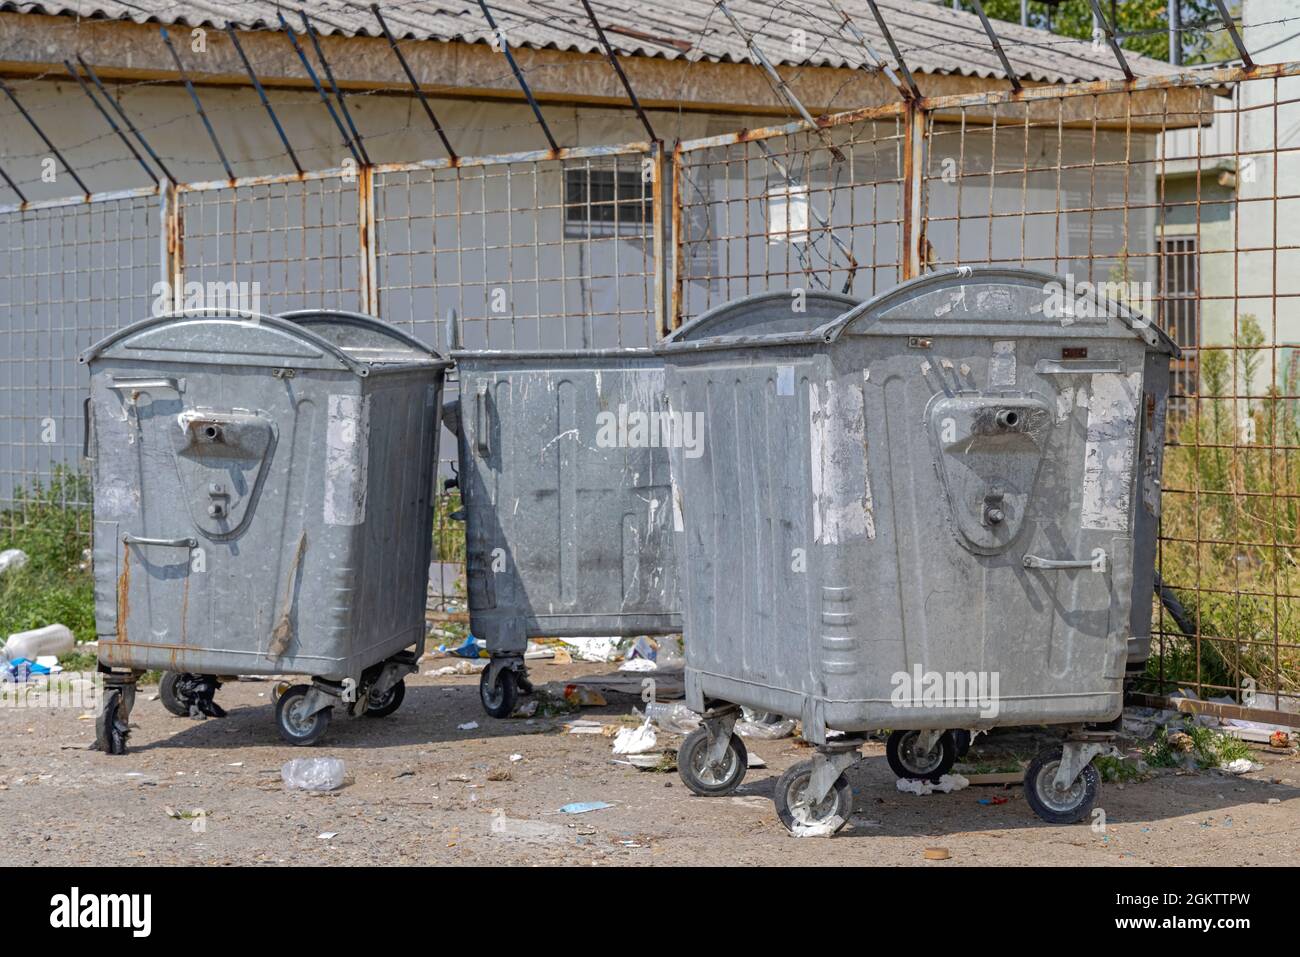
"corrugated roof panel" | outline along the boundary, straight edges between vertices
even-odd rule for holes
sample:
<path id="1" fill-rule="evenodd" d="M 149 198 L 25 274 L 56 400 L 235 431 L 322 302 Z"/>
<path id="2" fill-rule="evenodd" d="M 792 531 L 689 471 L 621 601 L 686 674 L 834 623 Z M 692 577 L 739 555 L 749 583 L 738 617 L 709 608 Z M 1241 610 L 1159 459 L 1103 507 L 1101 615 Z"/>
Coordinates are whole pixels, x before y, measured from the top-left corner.
<path id="1" fill-rule="evenodd" d="M 590 0 L 611 41 L 622 55 L 713 61 L 752 62 L 751 54 L 712 0 Z M 998 78 L 1004 72 L 977 16 L 924 0 L 879 0 L 880 9 L 909 67 L 915 72 Z M 762 0 L 729 0 L 728 6 L 745 28 L 754 32 L 767 58 L 778 64 L 857 68 L 867 59 L 850 37 L 837 31 L 834 10 L 823 0 L 776 4 Z M 229 21 L 246 28 L 278 29 L 277 4 L 271 0 L 224 2 L 220 0 L 136 0 L 132 2 L 57 0 L 0 0 L 0 11 L 224 28 Z M 1121 72 L 1107 48 L 1002 21 L 992 21 L 1009 59 L 1024 80 L 1061 83 L 1120 78 Z M 492 0 L 490 6 L 510 45 L 588 53 L 601 51 L 579 0 Z M 489 43 L 491 36 L 475 0 L 388 0 L 381 7 L 390 28 L 401 38 Z M 309 12 L 323 34 L 378 36 L 379 31 L 367 0 L 317 0 Z M 865 0 L 842 0 L 841 4 L 880 54 L 885 55 L 886 45 Z M 1171 71 L 1169 65 L 1126 52 L 1130 66 L 1138 76 Z"/>

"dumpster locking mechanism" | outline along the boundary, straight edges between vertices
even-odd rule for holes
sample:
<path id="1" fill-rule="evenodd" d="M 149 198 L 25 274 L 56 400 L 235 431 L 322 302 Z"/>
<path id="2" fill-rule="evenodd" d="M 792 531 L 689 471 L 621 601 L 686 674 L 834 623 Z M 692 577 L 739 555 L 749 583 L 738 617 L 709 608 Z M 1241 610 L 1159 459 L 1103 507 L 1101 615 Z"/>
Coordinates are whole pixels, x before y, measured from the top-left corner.
<path id="1" fill-rule="evenodd" d="M 995 490 L 988 493 L 984 496 L 983 523 L 987 526 L 1000 524 L 1006 520 L 1005 499 L 1005 493 L 999 490 Z"/>

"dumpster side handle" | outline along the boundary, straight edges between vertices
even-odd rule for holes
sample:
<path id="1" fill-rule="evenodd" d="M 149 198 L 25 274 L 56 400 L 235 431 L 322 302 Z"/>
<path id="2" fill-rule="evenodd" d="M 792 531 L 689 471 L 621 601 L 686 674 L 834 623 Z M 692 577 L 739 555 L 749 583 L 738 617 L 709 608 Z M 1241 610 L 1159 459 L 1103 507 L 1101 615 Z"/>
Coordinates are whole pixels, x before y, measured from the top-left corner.
<path id="1" fill-rule="evenodd" d="M 475 420 L 476 434 L 476 443 L 479 453 L 486 458 L 491 455 L 491 447 L 490 426 L 488 420 L 487 397 L 486 383 L 480 383 L 476 396 L 476 416 Z"/>
<path id="2" fill-rule="evenodd" d="M 168 539 L 140 537 L 131 534 L 127 534 L 123 536 L 123 543 L 131 545 L 187 548 L 192 549 L 197 547 L 197 539 L 186 537 Z"/>
<path id="3" fill-rule="evenodd" d="M 1033 555 L 1024 555 L 1023 560 L 1023 566 L 1030 569 L 1051 570 L 1071 570 L 1094 569 L 1101 571 L 1107 571 L 1107 561 L 1104 554 L 1095 559 L 1079 559 L 1059 560 L 1049 559 Z"/>

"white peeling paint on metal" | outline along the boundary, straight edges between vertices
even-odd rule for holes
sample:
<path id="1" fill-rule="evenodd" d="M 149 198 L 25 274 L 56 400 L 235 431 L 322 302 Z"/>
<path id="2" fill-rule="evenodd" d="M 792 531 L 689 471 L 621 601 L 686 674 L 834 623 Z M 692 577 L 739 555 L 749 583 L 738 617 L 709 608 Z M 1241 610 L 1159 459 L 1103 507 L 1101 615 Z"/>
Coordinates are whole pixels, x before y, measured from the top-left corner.
<path id="1" fill-rule="evenodd" d="M 1081 515 L 1081 527 L 1094 530 L 1127 531 L 1130 523 L 1130 497 L 1136 445 L 1136 425 L 1142 374 L 1096 373 L 1091 376 L 1091 393 L 1088 406 Z"/>
<path id="2" fill-rule="evenodd" d="M 336 526 L 355 526 L 365 522 L 368 475 L 370 397 L 345 394 L 330 394 L 328 401 L 324 509 L 323 516 L 326 524 Z"/>
<path id="3" fill-rule="evenodd" d="M 828 379 L 823 394 L 815 382 L 809 384 L 811 483 L 813 498 L 814 542 L 821 544 L 837 544 L 850 538 L 867 536 L 869 524 L 874 535 L 874 521 L 869 519 L 871 504 L 869 488 L 865 478 L 865 397 L 863 388 L 855 385 L 844 386 Z M 864 477 L 860 486 L 855 479 L 860 473 Z M 860 454 L 864 461 L 854 461 Z"/>
<path id="4" fill-rule="evenodd" d="M 1017 375 L 1016 362 L 1016 343 L 1012 340 L 1002 340 L 993 342 L 993 353 L 989 365 L 989 375 L 990 387 L 994 388 L 1003 387 L 1015 387 Z"/>
<path id="5" fill-rule="evenodd" d="M 1056 403 L 1057 409 L 1056 419 L 1057 423 L 1064 423 L 1072 416 L 1075 399 L 1075 389 L 1071 386 L 1066 386 L 1061 389 L 1058 394 Z"/>

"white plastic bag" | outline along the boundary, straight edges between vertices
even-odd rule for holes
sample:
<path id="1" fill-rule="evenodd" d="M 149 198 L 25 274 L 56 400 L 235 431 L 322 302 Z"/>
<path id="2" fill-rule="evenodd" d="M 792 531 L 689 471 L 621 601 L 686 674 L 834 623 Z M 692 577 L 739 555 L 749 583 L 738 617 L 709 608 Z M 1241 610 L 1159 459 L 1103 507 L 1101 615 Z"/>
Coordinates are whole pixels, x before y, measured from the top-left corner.
<path id="1" fill-rule="evenodd" d="M 335 758 L 304 758 L 291 760 L 282 765 L 281 776 L 286 788 L 313 791 L 328 791 L 337 789 L 343 785 L 345 768 L 342 760 Z"/>

